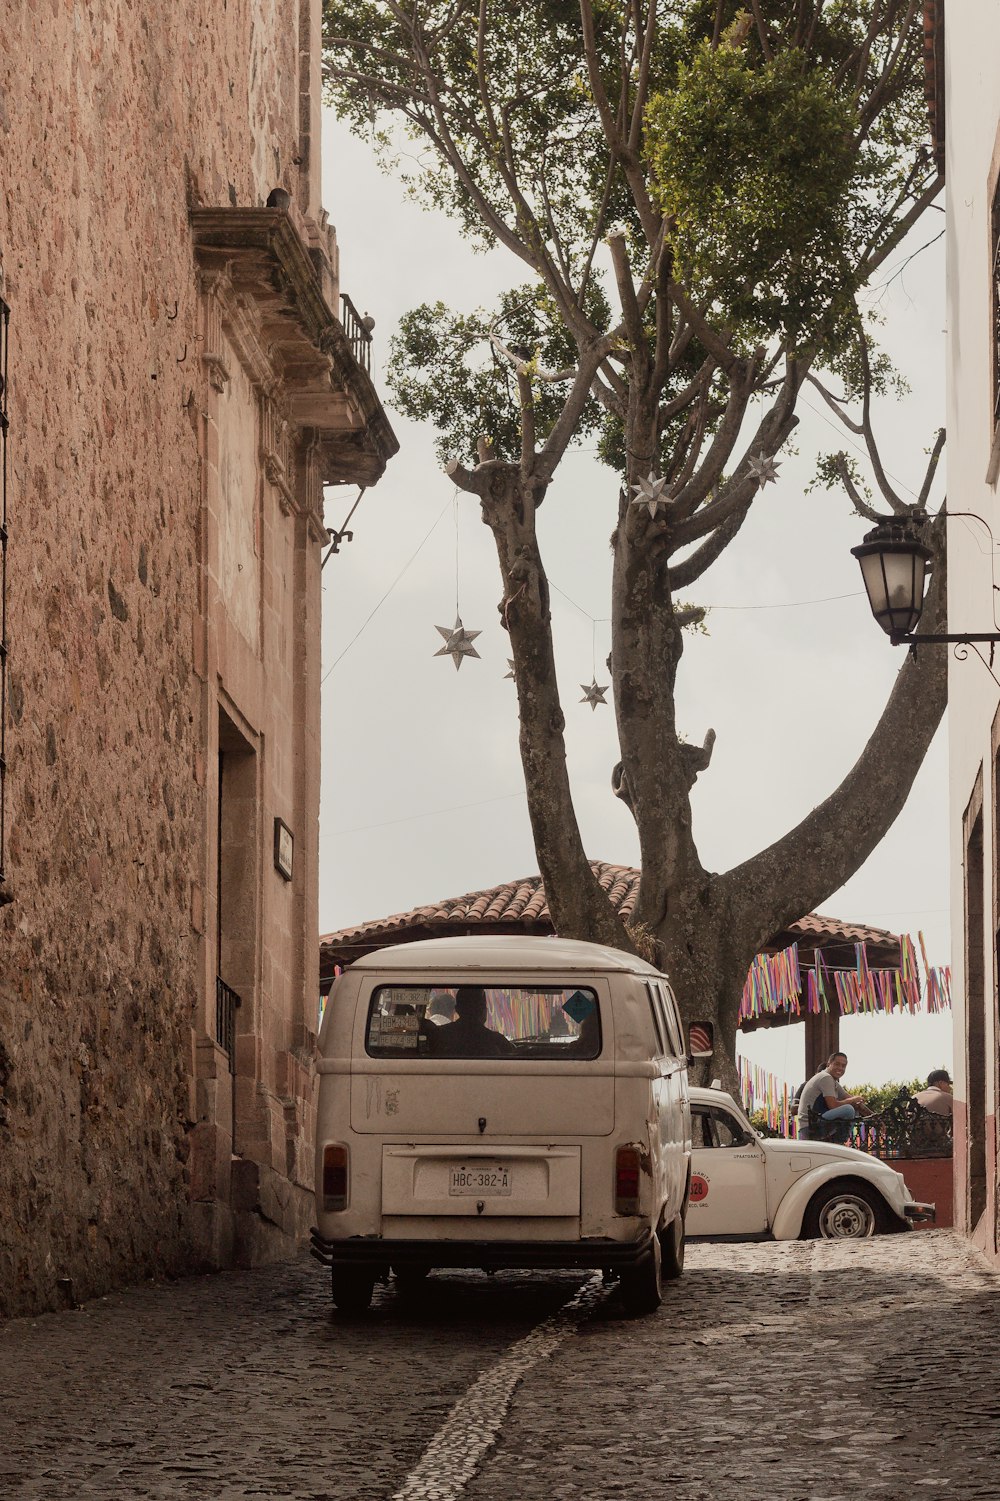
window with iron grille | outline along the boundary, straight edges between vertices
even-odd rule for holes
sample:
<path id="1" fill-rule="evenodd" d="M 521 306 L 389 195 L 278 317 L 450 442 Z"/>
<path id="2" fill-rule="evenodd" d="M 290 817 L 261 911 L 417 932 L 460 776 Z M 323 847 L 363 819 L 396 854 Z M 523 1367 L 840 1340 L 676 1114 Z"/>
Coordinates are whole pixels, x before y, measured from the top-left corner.
<path id="1" fill-rule="evenodd" d="M 6 572 L 7 566 L 7 444 L 8 422 L 8 350 L 9 306 L 0 298 L 0 906 L 4 901 L 6 831 L 5 823 L 6 745 L 5 741 L 8 649 L 7 636 Z"/>

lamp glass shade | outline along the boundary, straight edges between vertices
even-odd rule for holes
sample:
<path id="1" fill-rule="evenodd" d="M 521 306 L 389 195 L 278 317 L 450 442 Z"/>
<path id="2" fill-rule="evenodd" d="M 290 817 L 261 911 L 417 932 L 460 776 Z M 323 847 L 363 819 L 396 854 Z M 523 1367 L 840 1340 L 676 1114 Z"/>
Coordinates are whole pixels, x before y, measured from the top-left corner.
<path id="1" fill-rule="evenodd" d="M 909 635 L 915 630 L 922 614 L 927 562 L 931 556 L 930 550 L 918 541 L 888 534 L 877 536 L 877 528 L 862 545 L 851 550 L 859 562 L 872 613 L 889 636 Z"/>

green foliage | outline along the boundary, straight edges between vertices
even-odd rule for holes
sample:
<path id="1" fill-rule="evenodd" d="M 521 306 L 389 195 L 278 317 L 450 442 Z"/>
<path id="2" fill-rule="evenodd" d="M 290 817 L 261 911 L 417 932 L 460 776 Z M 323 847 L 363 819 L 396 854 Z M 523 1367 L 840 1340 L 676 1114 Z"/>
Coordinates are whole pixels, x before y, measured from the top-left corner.
<path id="1" fill-rule="evenodd" d="M 849 1093 L 861 1095 L 867 1105 L 874 1113 L 878 1113 L 887 1107 L 900 1091 L 905 1091 L 912 1095 L 926 1087 L 926 1078 L 915 1078 L 905 1081 L 891 1081 L 880 1085 L 866 1084 L 850 1086 Z"/>
<path id="2" fill-rule="evenodd" d="M 872 489 L 865 479 L 856 457 L 845 450 L 822 454 L 817 457 L 815 475 L 806 487 L 806 493 L 810 493 L 817 489 L 843 491 L 843 480 L 841 476 L 845 473 L 859 495 L 868 502 L 872 501 Z"/>
<path id="3" fill-rule="evenodd" d="M 327 58 L 326 87 L 329 100 L 354 131 L 380 147 L 384 162 L 393 162 L 414 199 L 454 216 L 464 234 L 481 245 L 493 244 L 500 223 L 537 250 L 557 233 L 568 246 L 586 240 L 595 202 L 601 199 L 608 167 L 608 150 L 593 103 L 580 46 L 580 18 L 578 0 L 537 0 L 532 4 L 492 3 L 484 48 L 478 47 L 478 4 L 438 0 L 398 8 L 375 0 L 324 0 L 323 11 Z M 385 126 L 392 115 L 409 120 L 414 136 L 449 134 L 468 165 L 468 175 L 458 176 L 433 152 L 410 156 Z M 411 57 L 413 27 L 436 78 L 445 124 L 433 98 L 417 81 Z M 597 15 L 598 32 L 611 69 L 619 30 L 615 6 L 601 6 Z M 518 195 L 512 195 L 503 142 L 518 165 Z M 620 218 L 632 210 L 619 191 L 608 209 Z M 480 92 L 480 69 L 488 81 L 488 104 Z"/>
<path id="4" fill-rule="evenodd" d="M 887 1107 L 902 1090 L 913 1096 L 926 1087 L 926 1078 L 915 1077 L 904 1081 L 891 1081 L 877 1085 L 871 1084 L 851 1085 L 848 1093 L 860 1095 L 873 1113 L 879 1113 Z M 748 1117 L 754 1128 L 766 1136 L 774 1134 L 767 1125 L 765 1110 L 757 1110 Z"/>
<path id="5" fill-rule="evenodd" d="M 647 149 L 658 200 L 671 221 L 669 232 L 678 267 L 699 299 L 718 306 L 750 346 L 778 334 L 788 346 L 841 350 L 854 331 L 855 274 L 868 216 L 865 192 L 874 175 L 867 154 L 857 149 L 858 113 L 854 98 L 796 48 L 790 48 L 768 62 L 753 59 L 741 48 L 701 44 L 690 67 L 681 67 L 674 89 L 652 101 L 647 112 Z"/>
<path id="6" fill-rule="evenodd" d="M 667 216 L 671 276 L 695 296 L 712 328 L 743 352 L 762 344 L 840 363 L 847 388 L 857 385 L 848 361 L 857 330 L 855 296 L 905 208 L 934 176 L 925 148 L 919 17 L 912 17 L 902 53 L 907 63 L 882 76 L 897 47 L 899 17 L 875 0 L 827 0 L 804 26 L 805 8 L 779 0 L 758 0 L 767 43 L 738 0 L 658 0 L 649 69 L 640 77 L 636 33 L 645 10 L 613 0 L 592 0 L 596 88 L 585 52 L 579 0 L 493 1 L 481 11 L 477 0 L 324 0 L 325 84 L 329 101 L 354 132 L 370 140 L 418 201 L 451 215 L 461 233 L 476 245 L 507 244 L 545 288 L 546 306 L 519 316 L 524 287 L 508 292 L 496 314 L 461 315 L 443 305 L 418 309 L 404 323 L 391 360 L 395 397 L 404 412 L 434 421 L 448 456 L 469 456 L 484 431 L 507 458 L 518 452 L 516 383 L 483 342 L 492 327 L 539 350 L 542 365 L 572 365 L 574 349 L 619 317 L 609 311 L 611 280 L 603 239 L 610 224 L 624 224 L 634 278 L 642 279 L 654 248 L 645 195 Z M 656 435 L 663 474 L 683 473 L 691 447 L 713 434 L 725 408 L 726 380 L 718 371 L 697 402 Z M 625 400 L 617 416 L 588 405 L 577 436 L 596 434 L 600 457 L 620 473 L 625 465 Z M 663 402 L 685 387 L 706 352 L 694 339 L 659 367 Z M 534 418 L 539 435 L 550 431 L 564 388 L 535 385 Z M 643 310 L 643 331 L 652 352 L 669 321 L 657 316 L 659 288 Z M 629 146 L 610 143 L 597 102 L 602 89 Z M 615 362 L 626 388 L 630 379 L 629 348 Z M 630 127 L 633 114 L 643 125 L 638 154 Z"/>
<path id="7" fill-rule="evenodd" d="M 517 459 L 520 449 L 520 399 L 514 366 L 489 340 L 492 333 L 508 347 L 519 349 L 531 369 L 558 372 L 575 363 L 576 351 L 556 313 L 551 296 L 542 284 L 520 286 L 502 295 L 498 308 L 489 316 L 483 309 L 468 315 L 453 313 L 444 303 L 424 304 L 404 316 L 391 346 L 388 380 L 398 407 L 413 420 L 431 420 L 442 435 L 437 444 L 440 458 L 475 462 L 477 437 L 488 437 L 498 458 Z M 543 442 L 560 413 L 565 385 L 537 379 L 533 381 L 533 416 L 537 441 Z M 586 301 L 588 314 L 597 325 L 606 327 L 611 314 L 599 285 L 591 284 Z M 592 399 L 584 410 L 575 436 L 580 439 L 601 426 L 602 412 Z"/>

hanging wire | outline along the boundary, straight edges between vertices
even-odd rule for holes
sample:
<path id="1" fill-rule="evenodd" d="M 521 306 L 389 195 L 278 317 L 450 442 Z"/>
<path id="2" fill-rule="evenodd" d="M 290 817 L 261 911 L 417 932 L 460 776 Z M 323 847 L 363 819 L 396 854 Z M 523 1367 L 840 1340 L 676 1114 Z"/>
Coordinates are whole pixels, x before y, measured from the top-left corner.
<path id="1" fill-rule="evenodd" d="M 459 590 L 460 564 L 460 545 L 458 490 L 456 485 L 453 497 L 455 532 L 455 561 L 456 609 L 456 620 L 460 619 Z"/>
<path id="2" fill-rule="evenodd" d="M 435 520 L 412 555 L 366 618 L 358 630 L 334 661 L 321 680 L 321 687 L 339 663 L 359 638 L 373 618 L 413 563 L 439 524 L 452 501 L 448 499 Z"/>
<path id="3" fill-rule="evenodd" d="M 432 534 L 436 530 L 449 506 L 454 506 L 456 518 L 456 614 L 458 612 L 459 549 L 458 524 L 458 487 L 446 502 L 410 558 L 397 575 L 351 639 L 333 662 L 321 679 L 322 685 L 350 650 L 417 558 Z M 862 590 L 851 593 L 796 601 L 752 604 L 705 604 L 705 610 L 736 611 L 750 611 L 808 607 L 842 600 L 862 597 Z M 610 617 L 595 617 L 549 578 L 549 586 L 592 623 L 596 635 L 596 625 L 610 623 Z M 594 658 L 596 664 L 596 643 L 592 642 Z"/>

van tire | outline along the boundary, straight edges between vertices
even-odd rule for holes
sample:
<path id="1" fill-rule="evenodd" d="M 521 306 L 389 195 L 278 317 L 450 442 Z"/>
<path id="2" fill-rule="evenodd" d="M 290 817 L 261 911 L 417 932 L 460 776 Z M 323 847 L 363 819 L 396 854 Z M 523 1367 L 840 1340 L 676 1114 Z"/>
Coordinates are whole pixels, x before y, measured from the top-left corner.
<path id="1" fill-rule="evenodd" d="M 635 1266 L 621 1270 L 619 1288 L 622 1301 L 627 1315 L 634 1317 L 655 1313 L 661 1304 L 663 1275 L 661 1242 L 658 1235 L 654 1235 L 649 1250 Z"/>
<path id="2" fill-rule="evenodd" d="M 426 1281 L 431 1271 L 431 1265 L 420 1263 L 418 1264 L 405 1264 L 401 1266 L 394 1266 L 393 1271 L 398 1292 L 404 1296 L 412 1294 L 419 1290 Z"/>
<path id="3" fill-rule="evenodd" d="M 682 1275 L 685 1256 L 686 1232 L 685 1217 L 682 1213 L 677 1215 L 673 1221 L 660 1232 L 660 1237 L 662 1252 L 662 1281 L 674 1281 Z"/>
<path id="4" fill-rule="evenodd" d="M 367 1311 L 370 1306 L 374 1287 L 375 1275 L 374 1271 L 362 1267 L 334 1265 L 331 1270 L 331 1288 L 333 1301 L 338 1310 L 346 1315 L 358 1315 Z"/>

